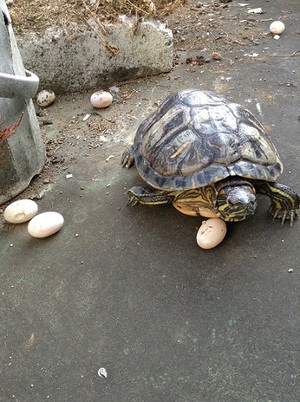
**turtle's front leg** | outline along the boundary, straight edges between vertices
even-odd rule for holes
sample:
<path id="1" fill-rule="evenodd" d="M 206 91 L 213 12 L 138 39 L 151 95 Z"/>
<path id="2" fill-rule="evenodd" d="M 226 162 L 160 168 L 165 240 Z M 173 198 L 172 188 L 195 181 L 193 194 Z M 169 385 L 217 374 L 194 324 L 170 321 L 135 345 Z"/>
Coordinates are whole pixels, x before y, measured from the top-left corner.
<path id="1" fill-rule="evenodd" d="M 128 192 L 129 200 L 129 204 L 134 206 L 138 204 L 153 206 L 154 205 L 167 204 L 172 203 L 175 197 L 171 194 L 164 191 L 157 190 L 151 187 L 142 187 L 136 186 L 131 188 Z"/>
<path id="2" fill-rule="evenodd" d="M 299 208 L 300 198 L 298 194 L 292 189 L 285 185 L 274 182 L 263 182 L 257 181 L 254 183 L 257 193 L 263 194 L 269 196 L 271 200 L 271 205 L 269 211 L 274 220 L 275 218 L 281 219 L 282 225 L 286 219 L 290 219 L 290 226 L 292 226 L 295 218 L 299 218 L 296 210 Z"/>

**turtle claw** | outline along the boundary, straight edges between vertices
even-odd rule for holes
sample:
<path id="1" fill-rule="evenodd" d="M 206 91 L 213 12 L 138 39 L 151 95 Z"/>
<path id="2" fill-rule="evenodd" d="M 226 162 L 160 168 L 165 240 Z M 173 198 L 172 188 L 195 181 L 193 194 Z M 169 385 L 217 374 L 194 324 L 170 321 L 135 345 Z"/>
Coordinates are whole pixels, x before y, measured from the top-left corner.
<path id="1" fill-rule="evenodd" d="M 290 226 L 293 226 L 294 220 L 300 218 L 295 210 L 287 211 L 289 210 L 281 210 L 271 206 L 270 209 L 270 213 L 273 217 L 273 221 L 276 219 L 280 219 L 281 221 L 281 225 L 283 225 L 284 224 L 286 220 L 290 220 Z"/>
<path id="2" fill-rule="evenodd" d="M 292 226 L 294 222 L 294 220 L 299 219 L 299 216 L 297 212 L 293 210 L 291 211 L 290 212 L 290 226 Z"/>
<path id="3" fill-rule="evenodd" d="M 129 198 L 127 204 L 127 205 L 131 206 L 135 206 L 140 203 L 138 199 L 134 195 L 132 192 L 128 191 L 128 194 Z"/>

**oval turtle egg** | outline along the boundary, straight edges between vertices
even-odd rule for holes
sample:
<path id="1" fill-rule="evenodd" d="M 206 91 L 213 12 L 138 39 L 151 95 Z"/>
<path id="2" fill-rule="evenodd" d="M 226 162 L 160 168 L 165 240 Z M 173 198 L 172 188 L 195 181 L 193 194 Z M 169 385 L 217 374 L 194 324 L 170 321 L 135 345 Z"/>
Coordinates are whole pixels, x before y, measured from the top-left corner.
<path id="1" fill-rule="evenodd" d="M 28 231 L 30 235 L 36 238 L 44 238 L 52 235 L 60 230 L 64 223 L 64 218 L 60 213 L 56 212 L 48 211 L 50 212 L 45 212 L 35 216 L 28 224 Z"/>
<path id="2" fill-rule="evenodd" d="M 197 243 L 201 248 L 206 249 L 210 249 L 215 247 L 222 242 L 225 237 L 227 230 L 226 223 L 222 219 L 218 218 L 211 218 L 203 222 L 197 233 L 196 239 Z"/>
<path id="3" fill-rule="evenodd" d="M 21 223 L 23 223 L 28 221 L 35 216 L 38 210 L 38 206 L 34 201 L 27 199 L 23 199 L 14 202 L 7 206 L 5 210 L 3 215 L 5 220 L 8 222 L 16 224 Z"/>
<path id="4" fill-rule="evenodd" d="M 112 95 L 108 92 L 104 91 L 97 91 L 91 95 L 90 101 L 92 106 L 96 108 L 105 108 L 109 106 L 112 103 L 113 99 Z"/>
<path id="5" fill-rule="evenodd" d="M 42 91 L 38 93 L 36 101 L 37 101 L 38 106 L 43 107 L 49 106 L 49 105 L 53 103 L 56 97 L 54 92 L 50 90 L 42 90 Z"/>
<path id="6" fill-rule="evenodd" d="M 279 35 L 283 33 L 285 29 L 285 26 L 283 22 L 279 21 L 276 21 L 272 22 L 269 29 L 270 29 L 270 32 L 276 35 Z"/>

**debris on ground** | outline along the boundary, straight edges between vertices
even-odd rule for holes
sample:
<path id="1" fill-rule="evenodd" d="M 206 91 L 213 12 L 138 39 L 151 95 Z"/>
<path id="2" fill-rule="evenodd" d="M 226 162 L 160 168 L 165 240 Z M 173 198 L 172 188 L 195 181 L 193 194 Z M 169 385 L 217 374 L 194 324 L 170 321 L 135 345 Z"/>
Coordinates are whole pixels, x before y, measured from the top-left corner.
<path id="1" fill-rule="evenodd" d="M 43 30 L 49 27 L 62 27 L 67 33 L 71 34 L 72 29 L 74 29 L 74 22 L 80 25 L 89 25 L 89 20 L 92 19 L 98 22 L 99 26 L 105 31 L 103 23 L 116 22 L 119 15 L 135 16 L 137 20 L 142 17 L 154 17 L 158 19 L 162 19 L 176 9 L 186 4 L 187 0 L 148 0 L 114 1 L 104 0 L 100 1 L 70 0 L 58 0 L 47 2 L 43 0 L 15 0 L 10 7 L 10 14 L 13 21 L 15 31 L 19 33 L 31 31 Z"/>

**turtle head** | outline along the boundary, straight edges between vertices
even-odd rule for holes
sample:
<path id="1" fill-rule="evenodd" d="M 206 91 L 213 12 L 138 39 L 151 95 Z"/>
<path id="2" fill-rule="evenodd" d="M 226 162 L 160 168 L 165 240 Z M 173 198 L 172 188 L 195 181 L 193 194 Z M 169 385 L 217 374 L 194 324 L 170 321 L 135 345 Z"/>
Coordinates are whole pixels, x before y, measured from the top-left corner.
<path id="1" fill-rule="evenodd" d="M 215 209 L 220 218 L 226 221 L 240 221 L 246 219 L 250 216 L 254 214 L 257 205 L 256 194 L 254 186 L 250 183 L 246 181 L 239 182 L 238 180 L 227 183 L 223 183 L 223 185 L 217 186 L 217 196 L 215 202 Z"/>

